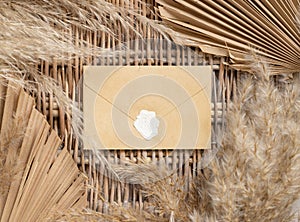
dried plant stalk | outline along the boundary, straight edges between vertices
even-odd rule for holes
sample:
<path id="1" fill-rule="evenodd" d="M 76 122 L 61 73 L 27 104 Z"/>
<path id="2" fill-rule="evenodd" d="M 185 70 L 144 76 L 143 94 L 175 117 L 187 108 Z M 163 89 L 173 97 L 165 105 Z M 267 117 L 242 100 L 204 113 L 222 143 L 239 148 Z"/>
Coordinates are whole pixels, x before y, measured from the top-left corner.
<path id="1" fill-rule="evenodd" d="M 34 92 L 38 89 L 43 92 L 51 94 L 69 118 L 78 121 L 71 121 L 74 130 L 75 136 L 81 137 L 82 117 L 81 113 L 76 105 L 58 85 L 55 81 L 47 76 L 42 76 L 36 66 L 42 61 L 51 65 L 54 61 L 66 64 L 75 58 L 79 58 L 84 62 L 86 58 L 95 57 L 105 54 L 107 57 L 112 52 L 87 42 L 79 38 L 75 39 L 74 37 L 76 30 L 96 32 L 100 31 L 109 35 L 117 37 L 120 28 L 130 31 L 140 38 L 147 36 L 139 28 L 135 26 L 136 21 L 159 32 L 165 36 L 168 29 L 159 23 L 148 18 L 139 11 L 133 7 L 130 1 L 124 1 L 128 7 L 118 6 L 104 0 L 66 0 L 60 1 L 38 0 L 33 1 L 11 0 L 0 1 L 0 76 L 10 81 L 14 81 L 23 87 Z M 148 7 L 144 2 L 138 2 L 146 8 Z M 122 45 L 122 41 L 118 44 Z"/>
<path id="2" fill-rule="evenodd" d="M 197 189 L 200 202 L 202 201 L 200 212 L 216 218 L 220 221 L 289 221 L 292 213 L 292 204 L 299 198 L 300 186 L 300 142 L 299 137 L 300 129 L 299 124 L 300 113 L 299 86 L 297 82 L 276 87 L 274 81 L 270 80 L 265 66 L 260 64 L 256 68 L 255 77 L 248 77 L 244 80 L 237 100 L 233 102 L 227 115 L 227 128 L 223 142 L 223 147 L 218 154 L 218 158 L 213 160 L 209 167 L 210 174 L 203 184 L 199 184 Z"/>

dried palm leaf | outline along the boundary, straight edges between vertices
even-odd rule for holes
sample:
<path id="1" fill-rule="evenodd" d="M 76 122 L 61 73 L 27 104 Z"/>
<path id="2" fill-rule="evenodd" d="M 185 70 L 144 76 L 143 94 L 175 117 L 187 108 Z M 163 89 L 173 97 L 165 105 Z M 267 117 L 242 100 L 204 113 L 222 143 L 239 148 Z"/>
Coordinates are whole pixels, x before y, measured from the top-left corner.
<path id="1" fill-rule="evenodd" d="M 256 1 L 249 0 L 245 1 L 220 1 L 166 0 L 157 0 L 160 4 L 159 11 L 164 21 L 181 35 L 172 37 L 176 42 L 191 46 L 196 46 L 201 48 L 203 52 L 224 56 L 230 56 L 232 65 L 239 69 L 247 71 L 251 69 L 252 62 L 247 59 L 250 51 L 261 57 L 270 65 L 270 74 L 287 73 L 291 73 L 300 71 L 300 65 L 299 61 L 300 51 L 300 43 L 299 28 L 297 23 L 297 19 L 299 8 L 299 1 L 295 0 L 281 1 L 277 0 L 271 1 L 264 0 Z"/>
<path id="2" fill-rule="evenodd" d="M 4 171 L 9 169 L 13 172 L 10 178 L 4 178 L 0 174 L 1 180 L 0 186 L 2 189 L 3 179 L 9 179 L 1 193 L 0 200 L 0 221 L 42 221 L 50 212 L 58 210 L 63 211 L 71 207 L 76 208 L 81 208 L 86 207 L 86 200 L 84 184 L 86 180 L 85 176 L 79 171 L 71 156 L 65 148 L 58 155 L 57 152 L 61 142 L 56 133 L 50 127 L 46 120 L 34 107 L 34 99 L 26 93 L 17 85 L 10 82 L 6 86 L 2 83 L 5 81 L 1 78 L 0 91 L 1 100 L 0 105 L 0 145 L 1 157 L 0 170 Z"/>

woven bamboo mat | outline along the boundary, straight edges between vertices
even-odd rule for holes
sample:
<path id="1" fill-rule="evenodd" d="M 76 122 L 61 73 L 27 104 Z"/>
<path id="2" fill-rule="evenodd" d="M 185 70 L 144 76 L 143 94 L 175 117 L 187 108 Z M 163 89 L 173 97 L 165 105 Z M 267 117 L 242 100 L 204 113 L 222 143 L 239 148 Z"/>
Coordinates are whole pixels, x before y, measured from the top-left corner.
<path id="1" fill-rule="evenodd" d="M 96 32 L 82 30 L 74 27 L 71 34 L 74 36 L 74 41 L 78 44 L 79 40 L 84 40 L 89 44 L 91 48 L 98 46 L 115 50 L 122 49 L 122 53 L 115 53 L 111 56 L 104 55 L 102 58 L 96 58 L 90 57 L 85 60 L 77 57 L 67 63 L 59 61 L 55 61 L 51 64 L 43 62 L 37 64 L 37 68 L 45 75 L 50 76 L 56 80 L 65 91 L 71 99 L 81 104 L 80 100 L 82 91 L 80 85 L 84 65 L 135 65 L 162 66 L 185 65 L 189 66 L 200 65 L 211 65 L 213 70 L 212 109 L 212 127 L 213 131 L 212 140 L 212 146 L 217 146 L 216 135 L 218 135 L 224 126 L 224 115 L 226 111 L 226 103 L 234 97 L 237 85 L 237 81 L 239 73 L 225 66 L 226 58 L 209 55 L 201 53 L 197 48 L 186 48 L 168 43 L 162 39 L 164 38 L 149 27 L 143 25 L 138 23 L 133 24 L 142 35 L 144 40 L 140 41 L 141 37 L 130 31 L 122 29 L 120 24 L 111 24 L 116 30 L 117 36 L 113 36 L 100 31 Z M 71 120 L 66 115 L 64 111 L 53 99 L 53 95 L 47 95 L 43 93 L 38 93 L 36 97 L 37 108 L 45 115 L 52 128 L 54 128 L 65 142 L 65 144 L 82 171 L 88 175 L 90 188 L 88 199 L 90 208 L 96 210 L 104 212 L 107 211 L 107 203 L 117 202 L 118 204 L 125 205 L 130 204 L 141 209 L 145 204 L 141 193 L 135 185 L 120 183 L 113 180 L 105 176 L 104 169 L 99 166 L 92 154 L 88 151 L 84 151 L 78 140 L 74 139 L 71 127 Z M 114 150 L 105 152 L 107 158 L 121 164 L 122 160 L 135 160 L 144 157 L 154 162 L 163 161 L 180 175 L 185 175 L 187 187 L 191 178 L 197 175 L 197 170 L 200 170 L 200 162 L 202 155 L 202 151 L 196 149 L 190 156 L 190 152 L 178 150 L 171 151 L 163 150 L 138 150 L 132 151 Z M 146 5 L 134 0 L 127 1 L 121 0 L 110 0 L 113 4 L 118 4 L 123 7 L 132 7 L 140 12 L 141 15 L 146 15 L 153 19 L 159 19 L 155 15 L 149 14 Z M 146 0 L 147 5 L 153 8 L 157 5 L 154 0 Z M 126 43 L 124 48 L 120 47 L 120 43 Z"/>

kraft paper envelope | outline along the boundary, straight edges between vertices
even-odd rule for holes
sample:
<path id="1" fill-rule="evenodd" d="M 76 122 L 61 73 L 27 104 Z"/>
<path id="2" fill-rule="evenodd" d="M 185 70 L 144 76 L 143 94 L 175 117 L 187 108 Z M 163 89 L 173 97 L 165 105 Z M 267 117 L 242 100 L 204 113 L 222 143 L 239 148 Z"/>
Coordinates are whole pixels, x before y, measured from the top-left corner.
<path id="1" fill-rule="evenodd" d="M 121 67 L 103 66 L 86 66 L 84 69 L 83 92 L 84 130 L 85 139 L 84 144 L 85 150 L 94 147 L 101 149 L 203 149 L 210 148 L 211 120 L 211 75 L 212 71 L 210 66 L 167 66 L 163 67 L 137 66 L 125 66 Z M 141 110 L 154 111 L 159 121 L 158 135 L 149 140 L 144 139 L 134 126 L 134 122 L 139 114 Z"/>

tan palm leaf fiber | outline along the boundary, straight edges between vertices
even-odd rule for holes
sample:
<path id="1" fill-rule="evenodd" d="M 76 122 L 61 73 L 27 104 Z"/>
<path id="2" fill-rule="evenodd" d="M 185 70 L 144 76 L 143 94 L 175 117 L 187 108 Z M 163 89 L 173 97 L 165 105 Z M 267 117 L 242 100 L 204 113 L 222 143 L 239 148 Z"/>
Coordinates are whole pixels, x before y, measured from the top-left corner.
<path id="1" fill-rule="evenodd" d="M 295 0 L 289 0 L 283 1 L 277 0 L 267 1 L 269 0 L 225 1 L 220 1 L 166 0 L 157 0 L 160 4 L 159 11 L 164 21 L 181 35 L 176 36 L 172 34 L 175 41 L 186 45 L 199 47 L 205 52 L 218 55 L 229 56 L 233 64 L 236 68 L 248 71 L 252 63 L 247 59 L 250 51 L 263 58 L 269 65 L 271 74 L 299 72 L 300 68 L 299 55 L 300 57 L 300 43 L 299 28 L 297 22 L 297 18 L 299 7 L 299 1 Z"/>
<path id="2" fill-rule="evenodd" d="M 0 216 L 1 222 L 14 221 L 42 221 L 50 213 L 58 210 L 63 211 L 71 208 L 82 208 L 86 207 L 86 199 L 85 184 L 86 178 L 78 169 L 71 156 L 65 148 L 58 155 L 57 152 L 61 141 L 54 130 L 51 130 L 49 125 L 43 115 L 34 108 L 34 99 L 15 84 L 11 83 L 6 83 L 1 78 L 0 91 L 0 124 L 1 128 L 0 135 L 0 153 L 1 157 L 0 168 L 0 173 L 4 172 L 0 177 Z"/>

